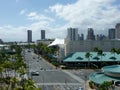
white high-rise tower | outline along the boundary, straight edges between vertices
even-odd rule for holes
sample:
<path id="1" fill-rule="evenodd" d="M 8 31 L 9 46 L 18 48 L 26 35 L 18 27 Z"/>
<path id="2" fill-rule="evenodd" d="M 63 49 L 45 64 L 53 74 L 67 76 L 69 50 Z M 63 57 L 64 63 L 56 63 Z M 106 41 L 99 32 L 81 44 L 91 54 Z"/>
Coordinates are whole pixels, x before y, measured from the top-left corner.
<path id="1" fill-rule="evenodd" d="M 115 37 L 116 39 L 120 39 L 120 23 L 117 23 L 115 27 Z"/>
<path id="2" fill-rule="evenodd" d="M 67 31 L 68 31 L 67 36 L 67 40 L 74 41 L 78 40 L 78 29 L 76 28 L 68 28 Z"/>

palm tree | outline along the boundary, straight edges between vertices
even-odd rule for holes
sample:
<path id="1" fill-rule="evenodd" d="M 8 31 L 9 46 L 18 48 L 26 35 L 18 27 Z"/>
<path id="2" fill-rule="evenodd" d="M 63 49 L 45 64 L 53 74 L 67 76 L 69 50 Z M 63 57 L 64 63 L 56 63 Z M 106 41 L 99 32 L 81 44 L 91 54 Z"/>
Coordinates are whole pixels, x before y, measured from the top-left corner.
<path id="1" fill-rule="evenodd" d="M 34 85 L 34 81 L 32 79 L 28 79 L 25 83 L 24 85 L 24 89 L 27 90 L 40 90 L 42 89 L 38 88 Z"/>
<path id="2" fill-rule="evenodd" d="M 120 47 L 117 51 L 116 49 L 116 52 L 119 56 L 120 52 Z M 119 65 L 119 60 L 118 63 Z"/>
<path id="3" fill-rule="evenodd" d="M 4 67 L 2 66 L 0 66 L 0 77 L 1 79 L 3 75 L 2 74 L 3 70 L 4 72 Z"/>
<path id="4" fill-rule="evenodd" d="M 12 69 L 13 67 L 14 73 L 15 77 L 16 76 L 16 72 L 19 71 L 21 71 L 20 67 L 21 68 L 22 66 L 25 70 L 26 69 L 26 65 L 23 59 L 20 55 L 17 54 L 13 56 L 15 60 L 15 62 L 14 60 L 12 67 L 13 65 Z"/>
<path id="5" fill-rule="evenodd" d="M 6 77 L 9 77 L 9 73 L 8 73 L 9 71 L 13 67 L 11 67 L 12 66 L 12 62 L 9 61 L 6 61 L 3 63 L 3 66 L 5 68 Z M 8 73 L 8 74 L 7 73 Z"/>
<path id="6" fill-rule="evenodd" d="M 102 57 L 106 55 L 105 52 L 104 54 L 102 50 L 99 50 L 98 53 L 99 56 L 101 56 L 101 59 L 102 63 L 101 61 L 101 65 L 104 64 L 106 63 L 103 61 L 102 61 Z"/>
<path id="7" fill-rule="evenodd" d="M 20 77 L 22 82 L 21 83 L 21 84 L 23 88 L 24 82 L 24 77 L 23 76 L 26 72 L 26 67 L 24 66 L 25 62 L 24 64 L 23 60 L 19 60 L 19 58 L 16 63 L 16 68 L 19 68 L 15 70 L 17 71 L 15 72 L 16 74 L 16 72 L 20 74 Z"/>
<path id="8" fill-rule="evenodd" d="M 92 51 L 97 52 L 99 51 L 99 48 L 98 47 L 94 47 L 94 50 Z"/>
<path id="9" fill-rule="evenodd" d="M 19 79 L 15 77 L 11 77 L 10 81 L 11 85 L 11 89 L 13 90 L 17 85 L 17 84 L 19 81 Z"/>
<path id="10" fill-rule="evenodd" d="M 101 56 L 101 60 L 102 62 L 102 57 L 105 56 L 105 55 L 102 50 L 99 50 L 98 53 L 99 56 Z"/>
<path id="11" fill-rule="evenodd" d="M 100 48 L 96 47 L 94 48 L 94 52 L 97 52 L 97 56 L 93 58 L 95 58 L 97 61 L 101 58 L 97 57 L 99 56 L 99 49 Z"/>
<path id="12" fill-rule="evenodd" d="M 17 70 L 18 74 L 19 72 L 21 79 L 22 77 L 26 72 L 26 70 L 23 66 L 21 67 Z"/>
<path id="13" fill-rule="evenodd" d="M 117 51 L 116 49 L 117 54 L 120 54 L 120 47 Z"/>
<path id="14" fill-rule="evenodd" d="M 116 51 L 117 52 L 115 48 L 112 48 L 111 51 L 112 54 L 114 54 L 114 59 L 113 57 L 114 61 L 116 59 L 115 56 Z"/>
<path id="15" fill-rule="evenodd" d="M 88 60 L 88 67 L 90 67 L 90 57 L 93 55 L 89 53 L 91 52 L 86 52 L 85 56 Z"/>
<path id="16" fill-rule="evenodd" d="M 14 50 L 15 48 L 16 53 L 20 55 L 22 51 L 22 48 L 20 46 L 16 45 L 14 45 Z"/>

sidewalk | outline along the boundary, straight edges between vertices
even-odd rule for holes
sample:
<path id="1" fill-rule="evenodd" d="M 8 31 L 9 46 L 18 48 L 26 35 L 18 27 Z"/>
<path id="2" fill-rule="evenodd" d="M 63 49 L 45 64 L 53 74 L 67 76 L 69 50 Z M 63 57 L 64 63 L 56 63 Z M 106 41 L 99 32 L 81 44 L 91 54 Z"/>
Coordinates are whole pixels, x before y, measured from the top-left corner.
<path id="1" fill-rule="evenodd" d="M 55 66 L 43 58 L 41 56 L 42 60 L 55 69 L 57 67 Z"/>
<path id="2" fill-rule="evenodd" d="M 33 54 L 40 57 L 42 61 L 43 61 L 55 69 L 57 67 L 55 66 L 43 58 L 39 55 L 34 53 Z"/>

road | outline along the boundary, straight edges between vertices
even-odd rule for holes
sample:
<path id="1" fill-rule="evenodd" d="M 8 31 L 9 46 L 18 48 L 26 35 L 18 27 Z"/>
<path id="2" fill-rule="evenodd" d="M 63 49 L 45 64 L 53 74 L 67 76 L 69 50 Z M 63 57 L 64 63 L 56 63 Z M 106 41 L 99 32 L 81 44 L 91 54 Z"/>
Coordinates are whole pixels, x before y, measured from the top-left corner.
<path id="1" fill-rule="evenodd" d="M 35 82 L 35 84 L 41 87 L 42 89 L 43 90 L 75 90 L 79 87 L 81 87 L 79 86 L 83 87 L 84 80 L 79 77 L 80 76 L 75 75 L 69 71 L 65 70 L 58 69 L 54 68 L 50 65 L 40 58 L 38 58 L 38 56 L 32 52 L 27 52 L 29 51 L 25 50 L 24 57 L 28 66 L 28 76 L 32 78 Z M 35 76 L 31 75 L 31 72 L 34 72 L 32 71 L 38 71 L 40 74 L 38 76 L 34 75 Z"/>

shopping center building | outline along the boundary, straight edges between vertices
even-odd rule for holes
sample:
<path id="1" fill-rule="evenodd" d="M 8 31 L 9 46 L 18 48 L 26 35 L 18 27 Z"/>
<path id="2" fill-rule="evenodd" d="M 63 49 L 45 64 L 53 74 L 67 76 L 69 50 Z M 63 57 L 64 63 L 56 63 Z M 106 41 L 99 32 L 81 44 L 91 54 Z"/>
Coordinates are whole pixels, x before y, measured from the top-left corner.
<path id="1" fill-rule="evenodd" d="M 112 65 L 110 66 L 103 66 L 105 67 L 101 68 L 101 71 L 92 73 L 91 75 L 90 73 L 89 79 L 96 84 L 101 84 L 105 81 L 113 81 L 115 82 L 113 83 L 118 82 L 117 85 L 120 86 L 120 65 Z"/>

